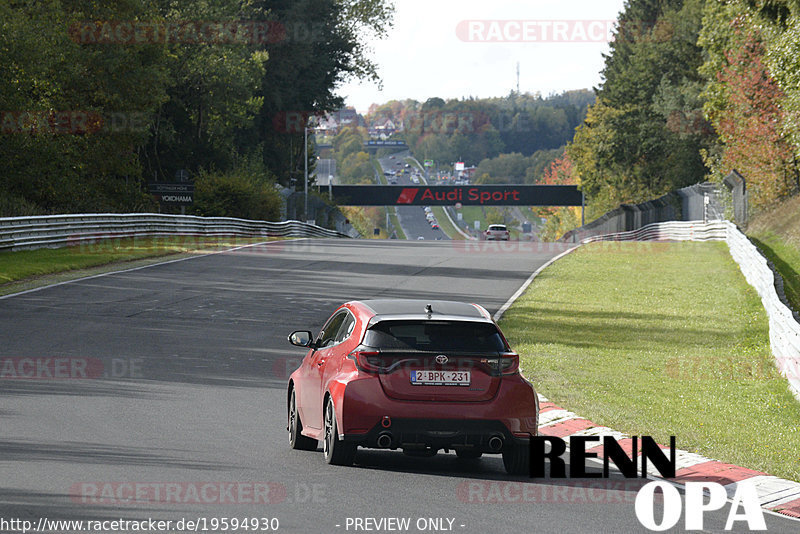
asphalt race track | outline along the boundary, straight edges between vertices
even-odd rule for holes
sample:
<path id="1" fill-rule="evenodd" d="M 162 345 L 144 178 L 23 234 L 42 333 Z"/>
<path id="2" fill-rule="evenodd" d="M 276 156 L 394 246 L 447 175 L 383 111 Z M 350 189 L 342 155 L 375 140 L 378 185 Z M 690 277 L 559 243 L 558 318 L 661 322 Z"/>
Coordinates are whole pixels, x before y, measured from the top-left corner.
<path id="1" fill-rule="evenodd" d="M 397 213 L 400 224 L 408 240 L 417 240 L 420 236 L 427 240 L 449 240 L 450 238 L 440 229 L 432 229 L 426 218 L 423 206 L 398 206 Z M 384 171 L 390 170 L 395 171 L 403 169 L 405 164 L 405 158 L 409 155 L 408 151 L 395 154 L 395 160 L 388 157 L 382 158 L 378 161 Z M 404 186 L 417 185 L 412 182 L 410 174 L 405 174 L 395 177 L 398 186 Z M 425 185 L 422 182 L 418 185 Z"/>
<path id="2" fill-rule="evenodd" d="M 279 518 L 279 532 L 318 533 L 356 532 L 347 518 L 411 518 L 407 532 L 520 533 L 613 533 L 646 532 L 634 516 L 634 497 L 642 482 L 613 479 L 592 483 L 606 490 L 571 486 L 562 480 L 509 478 L 498 455 L 464 462 L 451 453 L 425 459 L 384 451 L 359 451 L 353 468 L 326 466 L 321 452 L 290 451 L 285 430 L 285 380 L 304 353 L 288 344 L 285 336 L 294 329 L 319 329 L 336 305 L 351 299 L 382 297 L 453 299 L 479 302 L 494 313 L 541 264 L 564 249 L 538 249 L 538 244 L 324 240 L 273 243 L 74 282 L 0 300 L 0 357 L 90 359 L 96 379 L 0 379 L 0 518 L 38 519 L 205 519 L 209 531 L 214 518 Z M 797 522 L 767 514 L 769 532 L 797 532 Z M 728 508 L 706 515 L 707 532 L 723 532 Z"/>

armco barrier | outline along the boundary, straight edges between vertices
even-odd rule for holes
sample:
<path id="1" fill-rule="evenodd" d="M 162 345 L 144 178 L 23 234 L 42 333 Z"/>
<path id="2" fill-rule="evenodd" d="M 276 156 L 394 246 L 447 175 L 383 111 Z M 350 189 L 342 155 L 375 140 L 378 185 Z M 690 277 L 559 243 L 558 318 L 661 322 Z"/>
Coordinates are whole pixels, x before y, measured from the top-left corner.
<path id="1" fill-rule="evenodd" d="M 624 204 L 589 223 L 564 234 L 558 241 L 578 243 L 591 236 L 624 232 L 630 232 L 651 224 L 672 221 L 690 221 L 703 220 L 708 221 L 722 219 L 725 211 L 723 196 L 721 196 L 716 184 L 705 182 L 680 189 L 653 200 L 633 205 Z"/>
<path id="2" fill-rule="evenodd" d="M 748 282 L 759 294 L 768 317 L 771 349 L 780 373 L 786 378 L 795 397 L 800 401 L 800 324 L 794 318 L 792 312 L 781 300 L 776 290 L 775 275 L 769 266 L 766 259 L 741 231 L 730 221 L 717 221 L 705 223 L 701 221 L 672 221 L 647 225 L 636 231 L 616 233 L 590 237 L 581 242 L 651 240 L 690 241 L 723 240 L 727 243 L 731 254 Z"/>
<path id="3" fill-rule="evenodd" d="M 298 221 L 270 222 L 231 218 L 172 215 L 138 214 L 85 214 L 0 218 L 0 249 L 28 249 L 65 246 L 71 244 L 109 238 L 118 238 L 181 235 L 206 236 L 267 237 L 325 237 L 348 238 L 348 235 Z"/>

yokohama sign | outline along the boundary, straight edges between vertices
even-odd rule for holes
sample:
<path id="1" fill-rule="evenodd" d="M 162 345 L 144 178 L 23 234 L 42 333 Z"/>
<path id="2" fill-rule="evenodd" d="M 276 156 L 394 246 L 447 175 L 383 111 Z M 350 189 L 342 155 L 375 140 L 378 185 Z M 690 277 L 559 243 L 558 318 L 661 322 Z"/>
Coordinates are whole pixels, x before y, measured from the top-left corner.
<path id="1" fill-rule="evenodd" d="M 508 206 L 512 205 L 533 206 L 582 206 L 582 195 L 577 186 L 567 185 L 552 186 L 512 185 L 493 185 L 491 186 L 332 186 L 332 191 L 335 201 L 340 205 L 365 206 L 406 205 L 425 206 L 447 206 L 459 203 L 463 205 L 489 205 Z"/>

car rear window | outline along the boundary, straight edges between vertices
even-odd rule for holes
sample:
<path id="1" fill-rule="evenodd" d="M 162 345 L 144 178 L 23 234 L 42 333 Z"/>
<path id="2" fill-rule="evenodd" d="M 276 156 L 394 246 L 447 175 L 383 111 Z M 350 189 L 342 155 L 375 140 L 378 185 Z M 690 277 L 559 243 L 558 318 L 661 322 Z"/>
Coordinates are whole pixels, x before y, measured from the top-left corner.
<path id="1" fill-rule="evenodd" d="M 491 231 L 505 231 L 507 230 L 506 226 L 500 225 L 493 225 L 488 228 Z"/>
<path id="2" fill-rule="evenodd" d="M 506 350 L 505 343 L 494 324 L 462 321 L 455 322 L 435 321 L 381 321 L 366 331 L 363 345 L 386 350 L 403 350 L 449 352 L 501 352 Z"/>

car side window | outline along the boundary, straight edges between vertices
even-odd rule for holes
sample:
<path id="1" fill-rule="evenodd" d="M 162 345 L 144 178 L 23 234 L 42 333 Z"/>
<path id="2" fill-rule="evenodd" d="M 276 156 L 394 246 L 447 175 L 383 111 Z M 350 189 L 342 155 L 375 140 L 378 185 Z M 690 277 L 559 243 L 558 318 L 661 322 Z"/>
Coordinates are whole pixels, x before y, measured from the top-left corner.
<path id="1" fill-rule="evenodd" d="M 336 343 L 337 335 L 348 314 L 347 311 L 342 311 L 331 318 L 320 333 L 318 337 L 317 348 L 324 348 L 332 345 Z"/>
<path id="2" fill-rule="evenodd" d="M 355 326 L 355 318 L 351 313 L 346 313 L 346 317 L 343 322 L 341 326 L 334 342 L 336 344 L 340 343 L 346 340 L 352 333 Z"/>

